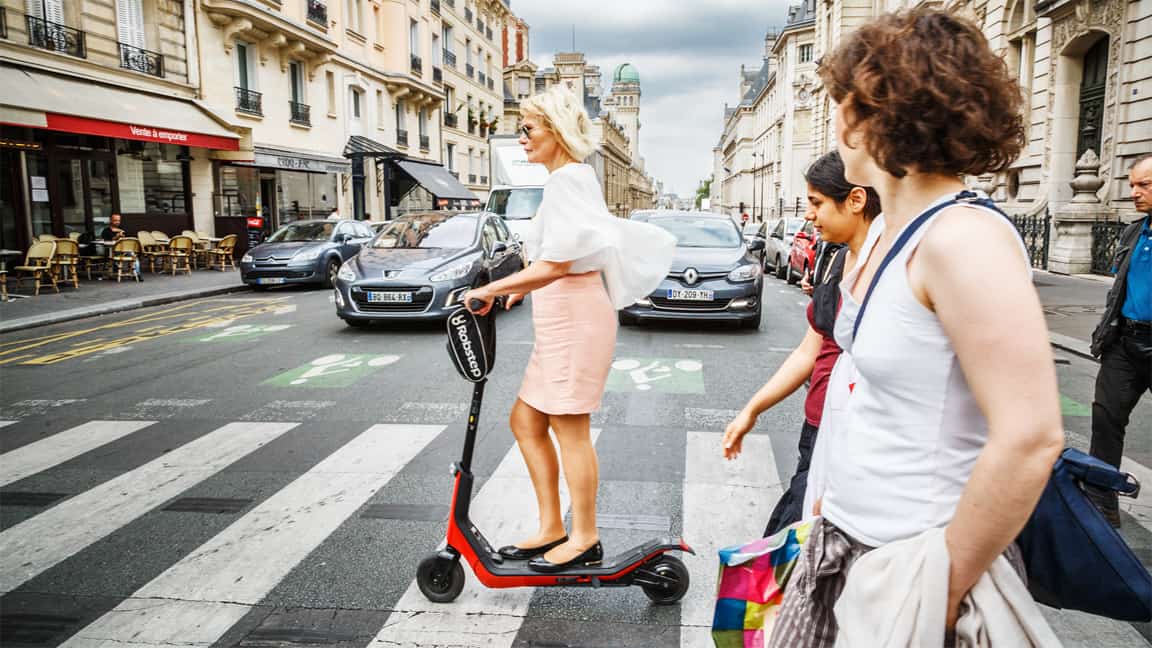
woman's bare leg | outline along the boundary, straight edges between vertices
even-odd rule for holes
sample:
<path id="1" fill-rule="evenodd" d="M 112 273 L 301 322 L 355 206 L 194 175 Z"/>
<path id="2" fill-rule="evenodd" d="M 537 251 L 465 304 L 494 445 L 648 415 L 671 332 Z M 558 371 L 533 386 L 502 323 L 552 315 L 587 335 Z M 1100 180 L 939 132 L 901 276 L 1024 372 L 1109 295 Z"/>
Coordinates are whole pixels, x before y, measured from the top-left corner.
<path id="1" fill-rule="evenodd" d="M 527 467 L 538 502 L 539 524 L 538 534 L 515 544 L 520 548 L 529 549 L 557 540 L 565 535 L 559 497 L 559 467 L 555 448 L 549 435 L 549 417 L 518 398 L 510 415 L 510 425 Z"/>
<path id="2" fill-rule="evenodd" d="M 596 502 L 599 478 L 598 459 L 591 439 L 589 414 L 552 416 L 548 417 L 559 442 L 565 478 L 571 494 L 572 528 L 568 542 L 548 552 L 544 557 L 552 563 L 568 562 L 600 540 L 596 523 Z"/>

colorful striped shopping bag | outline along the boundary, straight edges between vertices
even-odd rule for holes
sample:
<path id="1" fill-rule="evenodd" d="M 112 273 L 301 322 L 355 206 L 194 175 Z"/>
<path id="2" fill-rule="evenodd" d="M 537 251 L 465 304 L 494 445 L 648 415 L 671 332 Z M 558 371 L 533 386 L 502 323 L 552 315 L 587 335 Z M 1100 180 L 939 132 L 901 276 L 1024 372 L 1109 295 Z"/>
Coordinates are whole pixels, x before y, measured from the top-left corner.
<path id="1" fill-rule="evenodd" d="M 716 648 L 762 648 L 766 646 L 782 602 L 785 587 L 799 558 L 802 544 L 807 540 L 812 524 L 811 520 L 798 522 L 767 538 L 761 538 L 746 544 L 722 549 L 718 552 L 720 564 L 716 605 L 712 629 L 712 635 Z"/>

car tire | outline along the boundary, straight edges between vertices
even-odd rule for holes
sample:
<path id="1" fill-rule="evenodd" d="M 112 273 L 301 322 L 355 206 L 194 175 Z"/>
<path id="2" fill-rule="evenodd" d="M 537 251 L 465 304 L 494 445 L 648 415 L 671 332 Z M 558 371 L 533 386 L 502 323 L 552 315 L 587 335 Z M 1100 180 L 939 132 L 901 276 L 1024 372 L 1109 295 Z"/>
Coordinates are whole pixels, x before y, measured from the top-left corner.
<path id="1" fill-rule="evenodd" d="M 618 321 L 620 326 L 635 326 L 637 323 L 637 319 L 630 315 L 620 312 L 618 315 Z"/>
<path id="2" fill-rule="evenodd" d="M 757 311 L 754 318 L 741 322 L 741 327 L 745 329 L 758 330 L 760 327 L 762 320 L 762 309 Z"/>
<path id="3" fill-rule="evenodd" d="M 777 257 L 775 265 L 775 275 L 777 279 L 783 280 L 787 278 L 788 266 L 783 261 L 780 257 Z"/>
<path id="4" fill-rule="evenodd" d="M 799 281 L 800 277 L 796 275 L 789 262 L 787 269 L 787 276 L 786 280 L 789 285 L 796 285 Z"/>
<path id="5" fill-rule="evenodd" d="M 334 287 L 336 276 L 338 273 L 342 262 L 337 258 L 330 258 L 325 265 L 325 275 L 322 282 L 324 287 Z"/>

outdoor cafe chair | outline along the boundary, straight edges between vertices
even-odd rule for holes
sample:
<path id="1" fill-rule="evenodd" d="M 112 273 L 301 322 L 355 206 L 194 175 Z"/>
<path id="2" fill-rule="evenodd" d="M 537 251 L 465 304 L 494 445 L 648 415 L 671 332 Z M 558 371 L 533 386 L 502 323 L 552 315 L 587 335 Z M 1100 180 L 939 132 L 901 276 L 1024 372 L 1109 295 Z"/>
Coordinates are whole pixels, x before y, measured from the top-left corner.
<path id="1" fill-rule="evenodd" d="M 47 242 L 53 242 L 57 240 L 57 237 L 53 234 L 40 234 L 37 238 L 38 241 Z"/>
<path id="2" fill-rule="evenodd" d="M 25 275 L 31 275 L 35 282 L 35 295 L 39 294 L 42 278 L 47 278 L 56 292 L 60 292 L 54 275 L 52 262 L 56 251 L 56 240 L 47 241 L 38 241 L 32 244 L 27 252 L 25 264 L 12 269 L 21 273 L 17 278 L 17 289 L 21 286 Z"/>
<path id="3" fill-rule="evenodd" d="M 80 254 L 79 244 L 73 239 L 56 239 L 56 251 L 53 260 L 53 265 L 59 281 L 67 283 L 70 279 L 74 288 L 78 288 L 78 274 Z"/>
<path id="4" fill-rule="evenodd" d="M 168 251 L 167 244 L 158 242 L 149 231 L 140 230 L 137 236 L 141 244 L 143 257 L 148 261 L 150 270 L 155 274 L 158 261 L 162 271 L 168 256 Z"/>
<path id="5" fill-rule="evenodd" d="M 139 239 L 132 237 L 126 237 L 116 241 L 112 250 L 111 263 L 116 275 L 116 279 L 119 283 L 122 277 L 128 275 L 138 281 L 142 281 L 137 271 L 137 265 L 143 250 Z"/>
<path id="6" fill-rule="evenodd" d="M 181 235 L 172 237 L 169 242 L 169 261 L 173 275 L 179 270 L 191 274 L 192 267 L 191 264 L 195 254 L 194 241 L 188 236 Z"/>
<path id="7" fill-rule="evenodd" d="M 150 232 L 150 233 L 157 242 L 166 246 L 170 237 L 165 233 L 160 231 L 155 230 Z"/>
<path id="8" fill-rule="evenodd" d="M 224 271 L 226 263 L 232 269 L 236 269 L 234 257 L 234 251 L 238 236 L 234 234 L 229 234 L 222 239 L 217 246 L 209 251 L 209 268 L 213 267 L 218 262 L 220 271 Z"/>

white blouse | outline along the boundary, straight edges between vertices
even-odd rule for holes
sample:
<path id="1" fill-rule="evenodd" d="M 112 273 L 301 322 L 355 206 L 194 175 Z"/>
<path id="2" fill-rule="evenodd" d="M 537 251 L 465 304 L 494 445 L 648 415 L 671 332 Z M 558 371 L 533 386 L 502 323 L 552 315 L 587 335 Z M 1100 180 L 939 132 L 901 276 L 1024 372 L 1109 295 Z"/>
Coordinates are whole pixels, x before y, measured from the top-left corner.
<path id="1" fill-rule="evenodd" d="M 587 164 L 570 163 L 551 173 L 544 186 L 543 198 L 534 221 L 534 226 L 524 241 L 529 261 L 574 262 L 569 273 L 578 274 L 602 270 L 607 292 L 616 309 L 621 309 L 648 295 L 659 285 L 670 269 L 676 246 L 676 239 L 672 234 L 654 225 L 617 218 L 609 212 L 593 168 Z"/>

